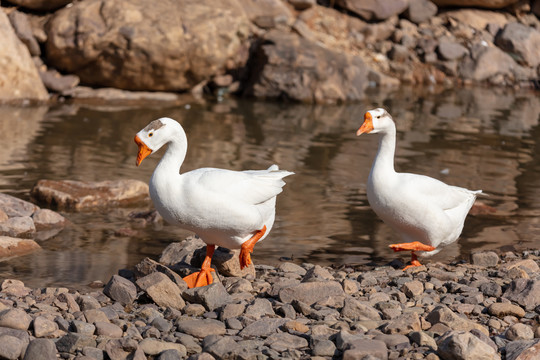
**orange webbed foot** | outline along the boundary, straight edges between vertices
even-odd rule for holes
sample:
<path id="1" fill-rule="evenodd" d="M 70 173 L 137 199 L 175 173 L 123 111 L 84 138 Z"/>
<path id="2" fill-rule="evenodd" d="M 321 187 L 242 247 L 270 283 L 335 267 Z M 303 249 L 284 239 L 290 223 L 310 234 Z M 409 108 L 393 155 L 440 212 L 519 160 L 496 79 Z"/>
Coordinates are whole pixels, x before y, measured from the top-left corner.
<path id="1" fill-rule="evenodd" d="M 436 249 L 435 247 L 423 244 L 423 243 L 417 241 L 413 242 L 407 243 L 392 244 L 388 246 L 396 252 L 399 251 L 432 251 Z"/>
<path id="2" fill-rule="evenodd" d="M 200 287 L 208 285 L 213 283 L 213 278 L 212 274 L 215 270 L 212 268 L 203 268 L 198 272 L 196 272 L 185 277 L 183 279 L 187 284 L 189 288 Z"/>
<path id="3" fill-rule="evenodd" d="M 412 260 L 411 261 L 410 265 L 405 266 L 402 270 L 404 271 L 408 269 L 413 267 L 417 267 L 422 265 L 418 260 L 414 259 Z"/>
<path id="4" fill-rule="evenodd" d="M 262 229 L 257 231 L 250 239 L 243 243 L 241 247 L 241 251 L 239 257 L 240 267 L 242 270 L 246 267 L 252 264 L 250 253 L 253 252 L 253 249 L 256 243 L 266 232 L 266 226 L 264 225 Z"/>

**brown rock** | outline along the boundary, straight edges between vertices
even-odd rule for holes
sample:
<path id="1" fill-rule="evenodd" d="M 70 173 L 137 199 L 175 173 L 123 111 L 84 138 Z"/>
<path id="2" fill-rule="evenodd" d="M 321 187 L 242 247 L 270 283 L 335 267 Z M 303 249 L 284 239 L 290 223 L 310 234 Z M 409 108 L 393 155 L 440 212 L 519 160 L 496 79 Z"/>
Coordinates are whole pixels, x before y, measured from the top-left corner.
<path id="1" fill-rule="evenodd" d="M 488 308 L 488 313 L 501 319 L 508 315 L 515 316 L 519 318 L 525 316 L 525 310 L 518 306 L 508 303 L 492 303 Z"/>
<path id="2" fill-rule="evenodd" d="M 71 7 L 58 10 L 48 24 L 48 39 L 46 44 L 48 63 L 61 70 L 77 75 L 85 84 L 131 90 L 174 91 L 186 90 L 213 76 L 245 65 L 248 53 L 249 20 L 237 1 L 230 0 L 218 1 L 169 0 L 157 2 L 138 0 L 127 2 L 120 0 L 89 0 L 75 3 Z"/>
<path id="3" fill-rule="evenodd" d="M 22 7 L 29 9 L 41 11 L 47 11 L 57 9 L 66 5 L 72 2 L 72 0 L 10 0 L 10 2 Z"/>
<path id="4" fill-rule="evenodd" d="M 4 11 L 0 11 L 0 37 L 2 40 L 0 43 L 0 63 L 3 64 L 0 74 L 0 102 L 7 101 L 18 101 L 26 99 L 40 101 L 44 101 L 48 100 L 48 94 L 39 77 L 37 69 L 26 46 L 18 39 L 13 29 L 7 16 Z"/>
<path id="5" fill-rule="evenodd" d="M 357 14 L 364 19 L 369 21 L 376 20 L 384 20 L 392 16 L 400 14 L 408 8 L 409 2 L 408 0 L 338 0 L 337 4 L 344 8 Z"/>
<path id="6" fill-rule="evenodd" d="M 290 22 L 293 16 L 291 11 L 282 0 L 238 0 L 244 12 L 249 20 L 256 23 L 257 19 L 266 18 L 270 19 L 272 23 L 281 20 L 286 23 Z"/>
<path id="7" fill-rule="evenodd" d="M 166 266 L 159 263 L 149 258 L 144 258 L 140 263 L 135 266 L 135 274 L 137 278 L 141 278 L 151 274 L 155 272 L 159 272 L 164 274 L 168 276 L 182 291 L 187 289 L 187 285 L 185 281 L 175 272 Z"/>
<path id="8" fill-rule="evenodd" d="M 37 209 L 32 216 L 33 223 L 37 231 L 55 228 L 63 227 L 67 221 L 64 217 L 57 213 L 51 210 L 47 209 Z"/>
<path id="9" fill-rule="evenodd" d="M 495 42 L 500 48 L 509 53 L 521 64 L 524 64 L 535 68 L 540 62 L 540 32 L 533 28 L 519 23 L 515 22 L 507 24 L 497 36 Z"/>
<path id="10" fill-rule="evenodd" d="M 500 357 L 494 349 L 484 342 L 469 332 L 461 331 L 450 331 L 439 338 L 437 342 L 438 347 L 437 354 L 444 359 L 456 359 L 471 360 L 475 359 L 482 360 L 489 360 L 500 359 Z"/>
<path id="11" fill-rule="evenodd" d="M 493 9 L 500 9 L 515 3 L 519 0 L 432 0 L 436 5 L 441 6 L 446 6 L 469 7 L 477 7 Z"/>
<path id="12" fill-rule="evenodd" d="M 284 288 L 279 291 L 279 297 L 282 302 L 289 303 L 295 300 L 305 303 L 309 305 L 316 303 L 316 302 L 329 296 L 335 296 L 344 295 L 343 289 L 340 283 L 335 281 L 326 281 L 322 282 L 311 282 L 301 283 L 297 285 Z"/>
<path id="13" fill-rule="evenodd" d="M 185 306 L 185 302 L 182 297 L 180 288 L 166 275 L 160 272 L 155 272 L 137 280 L 136 284 L 147 293 L 150 298 L 159 306 L 166 307 L 170 307 L 174 309 L 180 310 Z"/>
<path id="14" fill-rule="evenodd" d="M 26 216 L 22 216 L 20 217 L 12 217 L 5 221 L 0 224 L 0 235 L 21 238 L 32 238 L 36 231 L 34 224 L 31 217 Z"/>
<path id="15" fill-rule="evenodd" d="M 31 196 L 38 201 L 48 204 L 49 206 L 61 209 L 78 211 L 113 206 L 128 206 L 146 201 L 148 201 L 149 195 L 148 185 L 138 180 L 124 180 L 93 182 L 87 182 L 67 180 L 60 181 L 50 180 L 39 180 L 35 186 L 31 189 Z"/>
<path id="16" fill-rule="evenodd" d="M 34 241 L 29 239 L 22 239 L 4 236 L 0 236 L 0 258 L 8 258 L 12 257 L 25 255 L 34 251 L 41 247 Z"/>
<path id="17" fill-rule="evenodd" d="M 489 331 L 482 325 L 468 319 L 460 316 L 456 314 L 446 307 L 444 306 L 438 306 L 434 309 L 427 315 L 426 320 L 434 325 L 440 323 L 447 326 L 452 329 L 455 330 L 469 331 L 473 329 L 476 329 L 489 336 Z"/>

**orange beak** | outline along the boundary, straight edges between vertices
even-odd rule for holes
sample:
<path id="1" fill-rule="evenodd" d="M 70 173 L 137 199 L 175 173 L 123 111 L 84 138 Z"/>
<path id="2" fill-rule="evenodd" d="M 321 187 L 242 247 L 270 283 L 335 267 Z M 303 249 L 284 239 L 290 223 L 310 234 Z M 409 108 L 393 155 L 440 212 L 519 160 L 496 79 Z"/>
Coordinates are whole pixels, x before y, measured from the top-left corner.
<path id="1" fill-rule="evenodd" d="M 143 160 L 145 158 L 152 153 L 152 151 L 147 145 L 142 142 L 138 136 L 137 134 L 134 139 L 135 143 L 137 144 L 139 149 L 138 152 L 136 163 L 137 166 L 141 165 L 140 164 Z"/>
<path id="2" fill-rule="evenodd" d="M 364 116 L 364 122 L 361 127 L 357 130 L 356 135 L 358 136 L 362 134 L 371 132 L 374 128 L 371 114 L 368 112 L 366 112 Z"/>

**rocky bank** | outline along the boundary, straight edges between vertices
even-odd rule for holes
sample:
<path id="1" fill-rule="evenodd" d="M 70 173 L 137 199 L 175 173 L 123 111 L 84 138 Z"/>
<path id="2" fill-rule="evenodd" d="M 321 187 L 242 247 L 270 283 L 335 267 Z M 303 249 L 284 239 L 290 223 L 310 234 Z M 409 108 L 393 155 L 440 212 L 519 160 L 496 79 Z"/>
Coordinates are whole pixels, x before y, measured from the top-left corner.
<path id="1" fill-rule="evenodd" d="M 118 359 L 353 359 L 537 359 L 540 353 L 540 251 L 496 253 L 492 251 L 473 254 L 470 263 L 441 264 L 433 263 L 405 271 L 399 269 L 403 264 L 397 260 L 388 265 L 331 268 L 310 264 L 281 263 L 278 267 L 256 265 L 248 274 L 227 275 L 219 268 L 213 285 L 189 290 L 176 271 L 191 271 L 185 257 L 201 241 L 194 238 L 168 246 L 158 262 L 146 258 L 133 269 L 122 269 L 105 284 L 99 281 L 90 284 L 94 289 L 85 291 L 62 288 L 27 288 L 18 280 L 3 280 L 0 293 L 0 359 L 49 360 L 60 358 L 85 360 Z M 238 262 L 236 255 L 224 262 Z"/>
<path id="2" fill-rule="evenodd" d="M 303 102 L 330 103 L 353 101 L 363 98 L 366 87 L 394 87 L 403 84 L 452 86 L 475 84 L 537 88 L 540 59 L 540 0 L 480 0 L 472 1 L 450 0 L 261 0 L 169 0 L 157 2 L 146 0 L 85 0 L 75 1 L 9 0 L 1 3 L 0 20 L 0 60 L 4 66 L 0 79 L 0 101 L 99 100 L 178 102 L 180 93 L 190 93 L 198 97 L 208 95 L 219 98 L 229 94 L 259 98 L 284 99 Z"/>

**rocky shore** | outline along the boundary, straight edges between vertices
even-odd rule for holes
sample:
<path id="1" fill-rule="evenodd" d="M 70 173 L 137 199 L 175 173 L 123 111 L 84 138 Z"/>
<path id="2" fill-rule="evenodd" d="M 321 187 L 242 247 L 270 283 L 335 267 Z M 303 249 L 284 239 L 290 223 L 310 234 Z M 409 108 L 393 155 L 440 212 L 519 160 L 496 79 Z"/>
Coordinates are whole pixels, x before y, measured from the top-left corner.
<path id="1" fill-rule="evenodd" d="M 46 360 L 59 358 L 84 360 L 119 359 L 366 359 L 537 359 L 540 353 L 540 251 L 510 252 L 483 252 L 473 254 L 470 263 L 441 264 L 433 263 L 405 271 L 400 270 L 401 261 L 371 266 L 330 268 L 311 264 L 281 263 L 277 268 L 260 264 L 240 276 L 230 276 L 236 269 L 229 267 L 228 277 L 219 259 L 214 285 L 189 290 L 179 275 L 192 270 L 198 260 L 197 250 L 200 240 L 193 238 L 167 246 L 158 262 L 146 258 L 133 269 L 122 269 L 105 284 L 99 281 L 90 284 L 93 288 L 86 291 L 63 288 L 27 288 L 18 280 L 2 280 L 0 296 L 0 359 Z M 224 251 L 221 258 L 234 265 L 238 258 Z"/>
<path id="2" fill-rule="evenodd" d="M 49 101 L 117 101 L 135 103 L 143 101 L 168 103 L 181 102 L 180 94 L 191 94 L 199 98 L 206 95 L 219 99 L 230 94 L 267 99 L 282 99 L 311 103 L 331 103 L 355 101 L 363 98 L 368 87 L 394 87 L 404 84 L 448 87 L 476 84 L 530 88 L 538 88 L 540 56 L 540 0 L 380 0 L 376 1 L 356 0 L 247 0 L 155 1 L 89 0 L 76 1 L 8 0 L 0 4 L 0 38 L 5 39 L 0 45 L 0 61 L 4 66 L 0 79 L 0 102 Z"/>

